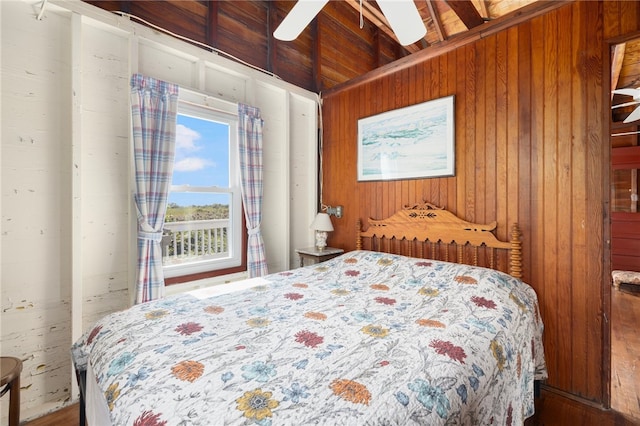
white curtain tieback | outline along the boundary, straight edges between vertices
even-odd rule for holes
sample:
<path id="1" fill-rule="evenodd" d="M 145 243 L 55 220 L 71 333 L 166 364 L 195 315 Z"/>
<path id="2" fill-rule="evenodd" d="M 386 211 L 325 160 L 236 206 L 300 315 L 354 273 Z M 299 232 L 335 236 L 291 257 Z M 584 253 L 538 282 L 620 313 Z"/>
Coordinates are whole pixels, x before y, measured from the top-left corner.
<path id="1" fill-rule="evenodd" d="M 260 233 L 260 228 L 259 226 L 257 227 L 248 229 L 248 235 L 256 235 Z"/>
<path id="2" fill-rule="evenodd" d="M 162 240 L 163 235 L 162 231 L 158 232 L 154 232 L 140 231 L 139 229 L 138 234 L 138 239 L 144 240 L 148 240 L 156 242 L 161 242 Z"/>

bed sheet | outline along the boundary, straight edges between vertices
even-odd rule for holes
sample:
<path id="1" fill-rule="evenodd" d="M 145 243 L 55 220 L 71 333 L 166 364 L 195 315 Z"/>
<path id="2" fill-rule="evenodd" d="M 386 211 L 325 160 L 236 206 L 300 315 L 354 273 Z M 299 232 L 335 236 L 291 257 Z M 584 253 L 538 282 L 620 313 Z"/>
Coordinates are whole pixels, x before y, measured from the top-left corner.
<path id="1" fill-rule="evenodd" d="M 360 424 L 399 425 L 422 424 L 520 424 L 533 413 L 533 380 L 546 378 L 542 337 L 543 325 L 539 315 L 536 295 L 531 287 L 506 274 L 485 268 L 358 250 L 345 254 L 324 263 L 266 276 L 259 284 L 232 293 L 209 296 L 205 293 L 177 295 L 114 313 L 97 322 L 74 346 L 74 353 L 88 357 L 99 390 L 104 396 L 113 425 L 302 424 Z"/>

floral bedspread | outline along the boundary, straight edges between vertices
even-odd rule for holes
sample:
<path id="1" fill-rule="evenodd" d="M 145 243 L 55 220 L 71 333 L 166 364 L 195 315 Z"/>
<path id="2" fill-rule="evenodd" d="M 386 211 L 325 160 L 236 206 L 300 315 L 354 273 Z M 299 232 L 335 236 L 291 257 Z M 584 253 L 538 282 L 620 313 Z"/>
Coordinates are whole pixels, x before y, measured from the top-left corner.
<path id="1" fill-rule="evenodd" d="M 139 305 L 101 319 L 74 345 L 73 352 L 86 354 L 108 404 L 113 425 L 220 425 L 225 424 L 294 425 L 457 425 L 520 424 L 533 413 L 533 380 L 546 378 L 542 339 L 543 328 L 533 288 L 506 274 L 483 268 L 358 250 L 323 263 L 267 276 L 268 284 L 210 298 L 201 298 L 183 294 Z"/>

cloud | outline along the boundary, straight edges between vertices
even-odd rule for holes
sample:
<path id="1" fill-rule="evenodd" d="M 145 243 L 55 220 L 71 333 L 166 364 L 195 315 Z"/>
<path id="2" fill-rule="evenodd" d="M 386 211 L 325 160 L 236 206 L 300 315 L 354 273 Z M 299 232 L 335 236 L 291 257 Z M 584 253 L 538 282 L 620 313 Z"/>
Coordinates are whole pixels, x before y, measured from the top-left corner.
<path id="1" fill-rule="evenodd" d="M 215 163 L 209 160 L 203 158 L 197 157 L 186 157 L 179 160 L 174 164 L 174 171 L 179 172 L 189 172 L 198 171 L 210 167 L 214 167 Z"/>
<path id="2" fill-rule="evenodd" d="M 185 152 L 192 152 L 197 151 L 202 148 L 196 144 L 201 137 L 200 133 L 182 124 L 177 124 L 176 129 L 176 153 Z"/>

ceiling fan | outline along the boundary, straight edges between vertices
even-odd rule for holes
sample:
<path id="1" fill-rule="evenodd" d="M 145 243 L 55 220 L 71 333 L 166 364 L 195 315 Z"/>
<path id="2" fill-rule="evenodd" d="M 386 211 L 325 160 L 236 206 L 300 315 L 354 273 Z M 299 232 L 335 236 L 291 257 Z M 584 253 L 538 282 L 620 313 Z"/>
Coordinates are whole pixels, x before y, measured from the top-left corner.
<path id="1" fill-rule="evenodd" d="M 418 11 L 413 0 L 376 0 L 379 6 L 397 37 L 399 42 L 404 46 L 412 44 L 424 37 L 426 33 L 426 28 Z M 273 34 L 276 39 L 286 41 L 294 40 L 315 17 L 329 0 L 298 0 L 289 13 L 274 32 Z M 363 0 L 359 0 L 361 5 Z"/>
<path id="2" fill-rule="evenodd" d="M 612 109 L 634 105 L 640 105 L 640 91 L 640 87 L 636 88 L 632 88 L 616 89 L 612 91 L 612 93 L 625 95 L 634 97 L 632 101 L 615 105 L 612 106 Z M 638 106 L 631 112 L 623 122 L 624 123 L 629 123 L 640 119 L 640 106 Z"/>

